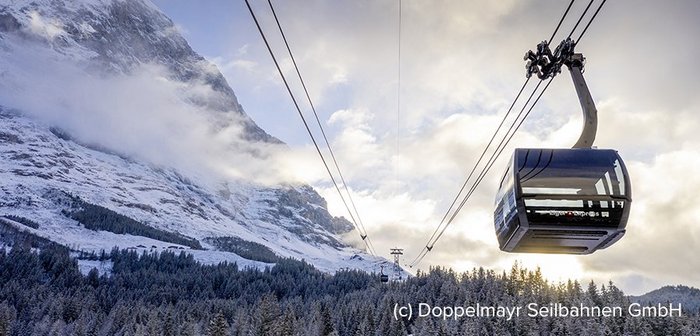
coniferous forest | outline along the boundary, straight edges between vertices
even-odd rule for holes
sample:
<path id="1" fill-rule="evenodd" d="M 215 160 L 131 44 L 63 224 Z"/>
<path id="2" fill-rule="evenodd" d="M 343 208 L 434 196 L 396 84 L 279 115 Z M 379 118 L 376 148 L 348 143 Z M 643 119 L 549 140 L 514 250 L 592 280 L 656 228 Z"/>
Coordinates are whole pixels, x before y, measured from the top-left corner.
<path id="1" fill-rule="evenodd" d="M 697 312 L 684 312 L 682 317 L 661 318 L 609 317 L 514 317 L 509 320 L 502 317 L 473 317 L 457 319 L 422 318 L 394 319 L 393 309 L 396 304 L 424 302 L 436 306 L 502 305 L 511 306 L 534 302 L 544 305 L 554 302 L 570 305 L 628 306 L 628 298 L 613 284 L 548 283 L 540 273 L 514 265 L 509 272 L 498 273 L 480 268 L 467 273 L 458 273 L 442 268 L 434 268 L 402 282 L 380 283 L 377 275 L 355 270 L 341 270 L 333 275 L 322 273 L 303 261 L 280 259 L 275 266 L 264 270 L 240 269 L 234 264 L 202 265 L 185 253 L 140 254 L 132 250 L 115 250 L 105 253 L 78 256 L 113 263 L 111 273 L 100 275 L 95 268 L 86 275 L 80 273 L 75 253 L 54 244 L 37 250 L 28 244 L 16 244 L 13 248 L 0 249 L 0 335 L 294 335 L 638 335 L 696 335 L 700 329 L 700 318 Z"/>

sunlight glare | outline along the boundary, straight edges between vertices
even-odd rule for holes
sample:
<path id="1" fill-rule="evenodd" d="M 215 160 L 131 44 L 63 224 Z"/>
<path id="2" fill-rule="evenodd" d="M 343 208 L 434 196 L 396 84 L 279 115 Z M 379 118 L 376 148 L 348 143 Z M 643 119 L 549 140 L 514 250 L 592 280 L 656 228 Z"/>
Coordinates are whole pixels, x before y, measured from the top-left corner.
<path id="1" fill-rule="evenodd" d="M 505 270 L 509 270 L 515 260 L 521 263 L 522 266 L 533 271 L 539 266 L 544 277 L 551 282 L 556 282 L 565 281 L 569 279 L 574 280 L 580 280 L 584 275 L 583 267 L 577 256 L 569 255 L 545 254 L 521 254 L 515 259 L 511 260 L 511 264 Z"/>

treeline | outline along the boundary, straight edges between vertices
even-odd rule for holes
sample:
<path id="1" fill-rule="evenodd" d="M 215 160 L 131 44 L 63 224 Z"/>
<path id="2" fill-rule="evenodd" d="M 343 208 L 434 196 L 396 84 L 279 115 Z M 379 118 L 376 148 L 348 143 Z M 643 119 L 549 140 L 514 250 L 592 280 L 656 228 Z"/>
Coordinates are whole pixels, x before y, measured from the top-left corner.
<path id="1" fill-rule="evenodd" d="M 118 234 L 128 234 L 140 236 L 181 245 L 188 246 L 194 249 L 202 249 L 200 243 L 195 239 L 176 233 L 166 231 L 151 227 L 135 220 L 104 207 L 86 202 L 75 196 L 71 196 L 71 202 L 70 209 L 61 211 L 64 215 L 81 223 L 88 229 L 97 231 L 98 230 L 107 231 Z"/>
<path id="2" fill-rule="evenodd" d="M 2 217 L 13 221 L 34 229 L 38 229 L 39 228 L 39 224 L 34 221 L 31 220 L 24 217 L 12 215 L 4 215 Z"/>
<path id="3" fill-rule="evenodd" d="M 697 314 L 686 313 L 683 317 L 663 318 L 634 318 L 630 317 L 602 318 L 543 318 L 516 317 L 509 321 L 504 318 L 467 318 L 456 320 L 429 318 L 406 320 L 393 318 L 394 305 L 425 302 L 434 306 L 476 305 L 524 306 L 531 301 L 544 305 L 554 302 L 570 305 L 626 306 L 629 302 L 622 292 L 611 283 L 601 286 L 591 283 L 584 288 L 577 281 L 555 284 L 547 282 L 538 271 L 530 271 L 515 265 L 510 272 L 498 273 L 480 268 L 462 274 L 438 267 L 402 282 L 381 284 L 375 274 L 349 270 L 338 271 L 335 275 L 323 274 L 305 262 L 281 258 L 275 266 L 264 270 L 240 269 L 234 264 L 202 265 L 185 253 L 139 254 L 133 251 L 115 250 L 105 254 L 113 263 L 111 275 L 100 275 L 95 268 L 86 277 L 78 271 L 78 262 L 63 248 L 47 247 L 38 251 L 16 246 L 10 250 L 0 249 L 0 335 L 320 335 L 625 335 L 696 335 L 700 329 L 700 319 Z"/>
<path id="4" fill-rule="evenodd" d="M 21 246 L 24 248 L 36 248 L 41 249 L 49 247 L 56 248 L 64 248 L 63 246 L 45 238 L 41 237 L 19 228 L 7 222 L 0 219 L 0 247 L 4 246 L 11 247 L 16 245 Z M 1 333 L 0 336 L 4 336 Z"/>
<path id="5" fill-rule="evenodd" d="M 269 263 L 275 263 L 280 259 L 271 249 L 264 245 L 246 240 L 236 237 L 228 236 L 230 237 L 208 237 L 204 239 L 204 241 L 214 246 L 219 250 L 234 253 L 246 259 L 259 261 Z"/>

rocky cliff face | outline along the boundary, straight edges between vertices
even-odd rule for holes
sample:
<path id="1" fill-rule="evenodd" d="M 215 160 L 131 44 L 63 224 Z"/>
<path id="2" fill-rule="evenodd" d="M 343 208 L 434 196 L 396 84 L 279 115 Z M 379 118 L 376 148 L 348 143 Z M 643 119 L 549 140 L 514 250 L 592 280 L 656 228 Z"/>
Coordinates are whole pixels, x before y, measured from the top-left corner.
<path id="1" fill-rule="evenodd" d="M 326 270 L 348 267 L 372 268 L 380 260 L 368 256 L 342 242 L 337 236 L 353 230 L 348 220 L 328 214 L 326 201 L 307 185 L 264 186 L 244 178 L 205 183 L 172 167 L 159 165 L 120 153 L 94 139 L 88 142 L 47 120 L 39 120 L 19 106 L 15 106 L 12 94 L 0 95 L 0 216 L 6 216 L 2 225 L 11 225 L 76 249 L 109 249 L 114 246 L 148 249 L 198 246 L 174 243 L 195 239 L 205 251 L 192 251 L 205 260 L 239 260 L 238 256 L 229 252 L 212 252 L 218 248 L 207 243 L 213 237 L 231 237 L 267 247 L 277 255 L 304 259 Z M 183 108 L 194 108 L 207 114 L 213 128 L 225 128 L 236 122 L 242 130 L 242 138 L 250 143 L 279 144 L 278 140 L 261 129 L 245 114 L 234 93 L 216 67 L 192 50 L 170 20 L 149 2 L 138 0 L 86 0 L 72 1 L 50 0 L 14 0 L 0 5 L 0 79 L 0 90 L 7 92 L 32 92 L 37 102 L 42 102 L 42 78 L 27 81 L 24 74 L 27 69 L 42 66 L 18 55 L 46 54 L 44 58 L 61 64 L 67 62 L 104 81 L 138 72 L 146 65 L 162 67 L 168 80 L 181 86 Z M 216 94 L 199 94 L 202 86 Z M 21 223 L 25 221 L 38 225 L 27 226 Z M 232 145 L 230 150 L 239 150 L 240 146 Z"/>
<path id="2" fill-rule="evenodd" d="M 184 82 L 202 82 L 221 95 L 215 99 L 197 99 L 193 101 L 214 111 L 236 113 L 243 117 L 246 134 L 249 140 L 279 142 L 259 127 L 244 113 L 235 95 L 223 76 L 213 65 L 191 49 L 186 40 L 180 35 L 172 21 L 150 3 L 136 0 L 70 1 L 51 0 L 35 1 L 19 0 L 5 6 L 0 5 L 0 29 L 5 35 L 12 34 L 34 41 L 42 39 L 59 53 L 81 57 L 94 72 L 113 73 L 129 73 L 143 64 L 157 64 L 168 68 L 171 78 Z"/>

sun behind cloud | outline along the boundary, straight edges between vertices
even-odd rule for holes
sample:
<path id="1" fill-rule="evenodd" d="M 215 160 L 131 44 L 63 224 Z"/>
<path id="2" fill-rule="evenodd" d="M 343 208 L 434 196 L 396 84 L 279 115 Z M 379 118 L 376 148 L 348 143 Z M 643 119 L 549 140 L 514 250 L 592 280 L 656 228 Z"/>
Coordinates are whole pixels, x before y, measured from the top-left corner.
<path id="1" fill-rule="evenodd" d="M 584 280 L 585 274 L 583 266 L 579 260 L 580 256 L 551 254 L 520 254 L 512 260 L 517 260 L 523 267 L 530 270 L 534 270 L 539 267 L 543 276 L 549 281 L 556 283 L 569 280 Z M 511 265 L 500 265 L 505 269 L 509 269 Z"/>

